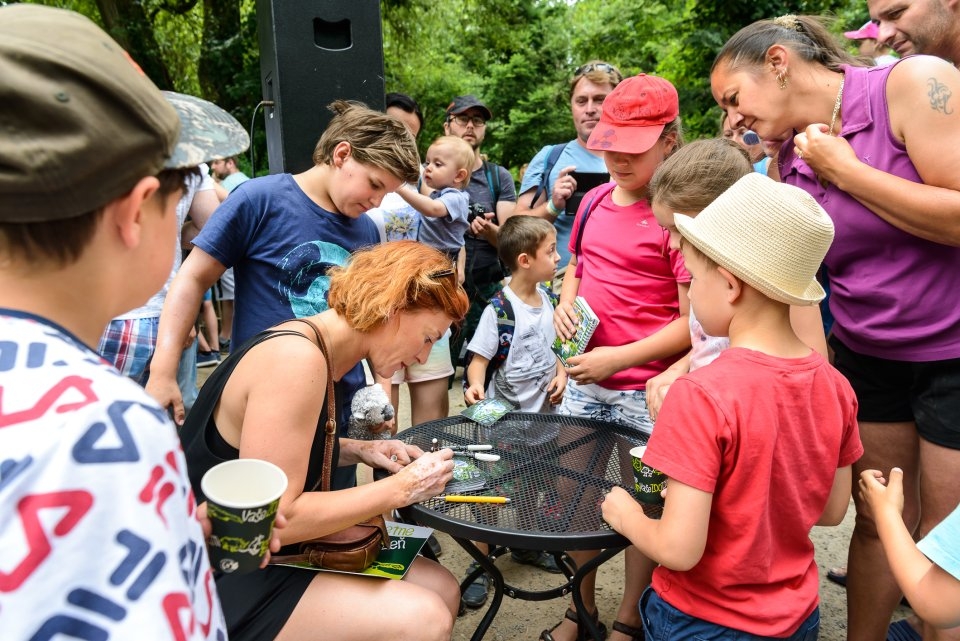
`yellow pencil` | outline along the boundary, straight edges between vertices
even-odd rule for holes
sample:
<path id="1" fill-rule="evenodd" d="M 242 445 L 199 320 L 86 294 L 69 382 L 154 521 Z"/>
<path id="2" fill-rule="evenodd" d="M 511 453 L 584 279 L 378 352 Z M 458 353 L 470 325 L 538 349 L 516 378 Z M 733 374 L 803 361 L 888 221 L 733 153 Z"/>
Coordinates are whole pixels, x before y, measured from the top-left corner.
<path id="1" fill-rule="evenodd" d="M 456 495 L 448 495 L 443 498 L 448 502 L 477 503 L 509 503 L 510 499 L 506 497 L 494 496 L 478 496 Z"/>

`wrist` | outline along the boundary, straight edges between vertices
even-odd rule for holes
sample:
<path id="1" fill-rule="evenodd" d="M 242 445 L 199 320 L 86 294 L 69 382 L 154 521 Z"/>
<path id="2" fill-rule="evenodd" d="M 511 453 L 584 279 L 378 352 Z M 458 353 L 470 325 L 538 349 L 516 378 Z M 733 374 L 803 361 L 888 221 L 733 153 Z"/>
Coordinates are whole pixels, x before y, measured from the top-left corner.
<path id="1" fill-rule="evenodd" d="M 547 202 L 547 209 L 548 213 L 555 217 L 559 216 L 560 210 L 556 207 L 551 198 Z"/>

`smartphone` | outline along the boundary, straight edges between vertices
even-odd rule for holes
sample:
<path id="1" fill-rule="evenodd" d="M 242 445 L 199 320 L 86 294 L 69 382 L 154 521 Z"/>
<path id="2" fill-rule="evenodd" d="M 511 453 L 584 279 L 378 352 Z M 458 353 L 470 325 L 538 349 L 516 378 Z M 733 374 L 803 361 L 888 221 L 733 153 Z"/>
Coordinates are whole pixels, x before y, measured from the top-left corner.
<path id="1" fill-rule="evenodd" d="M 609 173 L 603 172 L 580 172 L 574 171 L 570 175 L 576 182 L 576 189 L 572 196 L 567 200 L 565 208 L 566 214 L 571 216 L 575 215 L 585 194 L 592 189 L 610 181 L 610 177 Z"/>

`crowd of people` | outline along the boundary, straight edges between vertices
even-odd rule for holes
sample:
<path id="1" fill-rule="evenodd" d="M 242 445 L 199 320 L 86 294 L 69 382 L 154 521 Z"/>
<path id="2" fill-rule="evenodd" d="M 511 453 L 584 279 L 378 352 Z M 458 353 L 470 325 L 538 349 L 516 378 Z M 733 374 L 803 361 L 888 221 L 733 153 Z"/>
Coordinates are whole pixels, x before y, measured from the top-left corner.
<path id="1" fill-rule="evenodd" d="M 0 629 L 12 638 L 130 638 L 149 630 L 176 639 L 360 639 L 450 639 L 460 608 L 484 605 L 490 580 L 472 564 L 462 595 L 452 570 L 420 556 L 400 582 L 268 565 L 249 574 L 214 573 L 203 544 L 210 527 L 200 479 L 215 464 L 242 457 L 271 461 L 288 476 L 270 553 L 290 553 L 301 542 L 438 495 L 453 477 L 452 451 L 426 452 L 395 439 L 358 440 L 345 436 L 352 395 L 371 382 L 382 386 L 397 409 L 402 383 L 409 389 L 412 424 L 448 416 L 448 388 L 461 367 L 466 404 L 499 397 L 520 409 L 617 422 L 649 442 L 643 461 L 668 475 L 662 518 L 650 519 L 627 491 L 614 487 L 601 504 L 605 522 L 628 538 L 622 593 L 615 602 L 597 603 L 595 572 L 584 579 L 579 597 L 606 639 L 600 605 L 611 606 L 609 639 L 816 639 L 821 624 L 811 527 L 840 523 L 853 497 L 856 513 L 846 569 L 848 639 L 960 639 L 960 304 L 960 180 L 953 169 L 960 155 L 960 119 L 953 101 L 960 88 L 960 17 L 946 3 L 868 0 L 872 21 L 845 36 L 861 46 L 858 57 L 816 17 L 791 15 L 757 21 L 737 31 L 717 53 L 709 79 L 720 113 L 718 137 L 684 144 L 679 92 L 667 79 L 643 73 L 625 77 L 612 63 L 593 59 L 575 69 L 568 88 L 575 138 L 539 149 L 519 182 L 480 150 L 494 112 L 474 94 L 453 97 L 421 163 L 416 141 L 425 123 L 418 103 L 403 93 L 387 94 L 385 112 L 337 99 L 306 172 L 248 178 L 236 165 L 250 138 L 231 115 L 202 99 L 157 89 L 104 31 L 75 12 L 34 5 L 0 6 L 0 66 L 6 78 L 0 163 L 0 391 L 5 404 L 0 430 L 0 558 Z M 576 331 L 580 298 L 600 319 L 586 352 L 562 361 L 549 346 Z M 588 628 L 571 606 L 540 641 L 584 640 Z M 553 554 L 512 549 L 513 560 L 559 573 Z M 905 595 L 917 616 L 890 628 L 892 610 Z M 358 463 L 390 472 L 379 480 L 357 484 Z M 325 458 L 337 465 L 329 491 L 317 489 Z M 323 434 L 329 419 L 341 427 L 329 453 Z M 198 392 L 196 368 L 217 365 Z M 579 550 L 568 556 L 581 565 L 597 553 Z M 396 434 L 395 418 L 377 429 Z"/>

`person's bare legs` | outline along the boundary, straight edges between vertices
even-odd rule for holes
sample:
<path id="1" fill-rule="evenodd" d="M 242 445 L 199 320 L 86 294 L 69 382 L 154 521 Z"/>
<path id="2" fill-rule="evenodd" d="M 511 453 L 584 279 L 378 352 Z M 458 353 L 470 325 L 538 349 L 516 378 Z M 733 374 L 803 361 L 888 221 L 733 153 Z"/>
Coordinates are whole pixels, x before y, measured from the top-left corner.
<path id="1" fill-rule="evenodd" d="M 410 395 L 411 417 L 411 425 L 416 425 L 436 419 L 446 418 L 449 414 L 448 376 L 433 380 L 408 383 L 408 387 Z"/>
<path id="2" fill-rule="evenodd" d="M 334 573 L 318 572 L 275 641 L 314 641 L 322 637 L 341 641 L 377 641 L 384 639 L 403 641 L 449 641 L 459 606 L 459 592 L 455 578 L 440 565 L 423 558 L 417 558 L 404 580 L 380 580 Z"/>
<path id="3" fill-rule="evenodd" d="M 639 610 L 639 602 L 643 592 L 651 583 L 653 572 L 657 564 L 643 554 L 635 547 L 631 545 L 625 550 L 625 580 L 623 596 L 615 620 L 632 628 L 643 629 Z M 632 638 L 621 632 L 612 630 L 609 639 L 618 638 L 624 640 Z"/>
<path id="4" fill-rule="evenodd" d="M 201 316 L 204 327 L 204 335 L 209 346 L 207 351 L 219 352 L 219 332 L 217 316 L 212 301 L 204 300 L 201 305 Z"/>
<path id="5" fill-rule="evenodd" d="M 232 327 L 234 312 L 234 300 L 220 300 L 221 321 L 219 331 L 219 339 L 226 341 L 231 340 L 232 334 Z"/>
<path id="6" fill-rule="evenodd" d="M 921 476 L 920 493 L 922 508 L 920 522 L 915 538 L 919 540 L 925 536 L 941 521 L 952 512 L 960 502 L 960 451 L 934 444 L 921 438 L 919 442 L 920 466 Z M 938 630 L 924 622 L 923 635 L 924 641 L 960 641 L 960 627 L 947 630 Z"/>
<path id="7" fill-rule="evenodd" d="M 847 601 L 848 641 L 884 641 L 892 614 L 902 595 L 889 568 L 871 516 L 854 488 L 853 494 L 857 512 L 848 554 L 847 573 Z M 914 422 L 886 423 L 860 422 L 859 429 L 865 452 L 862 458 L 853 466 L 855 480 L 865 469 L 877 469 L 886 474 L 894 465 L 903 469 L 905 497 L 903 519 L 909 530 L 913 531 L 919 520 L 918 466 L 919 452 L 919 439 Z"/>

